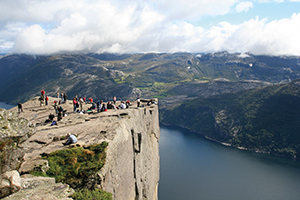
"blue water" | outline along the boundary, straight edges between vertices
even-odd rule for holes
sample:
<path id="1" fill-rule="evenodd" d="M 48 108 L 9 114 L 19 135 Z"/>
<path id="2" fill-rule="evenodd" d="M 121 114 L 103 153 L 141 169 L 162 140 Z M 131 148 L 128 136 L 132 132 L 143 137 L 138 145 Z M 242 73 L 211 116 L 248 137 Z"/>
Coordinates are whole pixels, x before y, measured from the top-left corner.
<path id="1" fill-rule="evenodd" d="M 6 104 L 2 102 L 0 102 L 0 108 L 10 109 L 11 108 L 15 106 L 7 104 Z"/>
<path id="2" fill-rule="evenodd" d="M 217 143 L 209 141 L 184 129 L 161 126 L 160 150 L 160 166 L 159 200 L 300 200 L 300 162 L 272 156 L 239 150 L 221 145 Z"/>

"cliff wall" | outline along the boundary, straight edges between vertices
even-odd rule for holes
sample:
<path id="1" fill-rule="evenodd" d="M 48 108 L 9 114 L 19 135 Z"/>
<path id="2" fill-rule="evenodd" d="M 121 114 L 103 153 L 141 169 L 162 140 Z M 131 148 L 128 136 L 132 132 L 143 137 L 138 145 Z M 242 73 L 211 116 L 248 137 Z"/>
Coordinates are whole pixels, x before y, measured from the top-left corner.
<path id="1" fill-rule="evenodd" d="M 18 145 L 25 153 L 21 167 L 18 170 L 22 177 L 34 169 L 46 170 L 48 166 L 47 160 L 41 159 L 42 155 L 48 154 L 54 151 L 71 147 L 63 146 L 61 138 L 68 133 L 76 134 L 79 142 L 74 146 L 81 146 L 85 147 L 105 141 L 109 143 L 107 150 L 106 162 L 103 168 L 99 171 L 95 173 L 94 182 L 97 183 L 97 187 L 112 193 L 115 200 L 130 199 L 158 199 L 157 194 L 159 178 L 159 129 L 158 106 L 153 104 L 150 106 L 146 106 L 137 108 L 135 104 L 128 109 L 118 110 L 109 110 L 106 112 L 87 114 L 72 113 L 73 107 L 71 100 L 61 105 L 68 113 L 56 126 L 52 126 L 48 123 L 44 122 L 54 110 L 51 105 L 45 106 L 40 106 L 38 98 L 34 98 L 23 104 L 23 111 L 20 116 L 28 120 L 30 123 L 35 124 L 36 133 L 23 142 Z M 90 104 L 84 104 L 84 108 L 86 111 Z M 56 99 L 51 97 L 49 102 L 53 102 Z M 17 111 L 17 108 L 13 108 L 12 111 Z"/>
<path id="2" fill-rule="evenodd" d="M 99 174 L 99 177 L 103 180 L 102 185 L 103 189 L 114 194 L 115 199 L 157 199 L 157 194 L 159 175 L 159 129 L 158 112 L 157 105 L 149 108 L 143 108 L 132 110 L 129 112 L 130 120 L 122 120 L 118 123 L 116 123 L 114 128 L 116 133 L 114 138 L 110 143 L 107 152 L 107 162 Z"/>

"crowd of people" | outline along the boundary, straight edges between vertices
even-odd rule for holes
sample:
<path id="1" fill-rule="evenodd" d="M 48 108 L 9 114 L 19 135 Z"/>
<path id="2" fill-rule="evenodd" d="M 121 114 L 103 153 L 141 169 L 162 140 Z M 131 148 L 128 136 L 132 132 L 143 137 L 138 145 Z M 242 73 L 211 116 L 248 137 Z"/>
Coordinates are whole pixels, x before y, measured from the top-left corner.
<path id="1" fill-rule="evenodd" d="M 93 111 L 100 112 L 104 112 L 108 110 L 109 109 L 124 109 L 128 108 L 132 105 L 130 101 L 128 100 L 124 101 L 120 101 L 120 105 L 117 105 L 117 100 L 116 96 L 113 97 L 113 101 L 112 102 L 108 101 L 107 103 L 104 103 L 103 100 L 99 100 L 95 102 L 93 98 L 89 97 L 87 101 L 86 96 L 80 97 L 79 98 L 77 94 L 73 99 L 73 112 L 77 112 L 81 114 L 88 113 L 92 113 Z M 67 101 L 67 94 L 64 92 L 57 92 L 57 99 L 53 103 L 54 110 L 57 115 L 57 121 L 59 121 L 65 116 L 67 111 L 63 109 L 62 104 L 66 103 Z M 46 94 L 45 90 L 41 90 L 41 93 L 39 98 L 40 104 L 41 105 L 39 106 L 48 105 L 49 99 L 49 98 Z M 22 105 L 20 102 L 18 105 L 18 113 L 23 112 Z M 138 96 L 136 100 L 137 104 L 137 107 L 140 107 L 141 105 L 140 97 Z M 50 118 L 45 121 L 47 122 L 54 121 L 54 118 L 52 118 L 53 113 L 50 113 L 49 117 Z M 83 105 L 85 104 L 90 104 L 90 105 L 87 110 L 84 110 Z M 150 100 L 147 104 L 148 105 L 150 104 Z"/>
<path id="2" fill-rule="evenodd" d="M 87 101 L 85 96 L 78 98 L 77 94 L 73 99 L 73 113 L 77 112 L 81 114 L 88 113 L 92 113 L 95 111 L 98 113 L 107 111 L 109 109 L 126 109 L 133 105 L 131 103 L 129 100 L 124 101 L 120 101 L 120 105 L 117 105 L 117 99 L 115 95 L 112 102 L 108 101 L 106 104 L 103 100 L 99 100 L 95 102 L 93 98 L 89 97 Z M 54 101 L 52 106 L 54 107 L 55 114 L 51 112 L 45 122 L 46 123 L 51 123 L 51 125 L 57 125 L 57 121 L 60 121 L 66 114 L 67 110 L 63 110 L 62 104 L 67 103 L 67 94 L 64 92 L 57 92 L 57 100 Z M 40 106 L 48 106 L 49 98 L 46 94 L 45 90 L 41 90 L 41 93 L 39 98 Z M 76 143 L 77 139 L 75 135 L 69 133 L 67 134 L 68 140 L 62 144 L 66 145 Z M 18 106 L 18 113 L 23 112 L 22 104 L 19 101 Z M 136 100 L 137 104 L 137 108 L 141 106 L 141 101 L 139 95 Z M 84 110 L 83 105 L 87 105 L 86 104 L 90 105 L 87 110 Z M 147 102 L 147 106 L 154 102 L 152 100 Z"/>
<path id="3" fill-rule="evenodd" d="M 117 106 L 117 101 L 115 95 L 112 102 L 108 101 L 107 103 L 104 103 L 103 100 L 99 100 L 95 102 L 94 102 L 93 98 L 87 98 L 90 100 L 88 101 L 87 102 L 85 97 L 79 97 L 79 99 L 77 95 L 73 98 L 73 110 L 74 112 L 85 113 L 85 112 L 89 113 L 95 110 L 96 111 L 99 113 L 100 112 L 104 112 L 108 110 L 109 109 L 125 109 L 130 107 L 131 105 L 130 101 L 128 100 L 125 101 L 127 102 L 121 101 L 122 102 L 118 105 Z M 83 104 L 90 104 L 90 107 L 85 111 L 83 108 Z"/>
<path id="4" fill-rule="evenodd" d="M 79 95 L 75 95 L 73 99 L 73 113 L 77 112 L 81 114 L 89 113 L 93 113 L 94 111 L 98 112 L 98 113 L 107 111 L 109 109 L 125 109 L 130 107 L 132 103 L 128 100 L 124 101 L 120 101 L 120 105 L 117 105 L 117 100 L 116 96 L 113 97 L 113 101 L 109 101 L 106 103 L 102 101 L 104 100 L 99 100 L 95 102 L 93 98 L 89 97 L 87 101 L 86 96 L 80 97 L 77 96 Z M 67 101 L 67 94 L 64 92 L 57 92 L 57 98 L 58 99 L 53 102 L 54 111 L 57 116 L 57 122 L 53 117 L 53 113 L 50 113 L 49 117 L 50 118 L 45 121 L 47 122 L 51 122 L 55 121 L 54 125 L 63 118 L 66 114 L 67 110 L 63 110 L 62 104 L 66 103 Z M 39 97 L 40 104 L 41 105 L 39 106 L 48 105 L 49 98 L 46 94 L 45 90 L 41 90 L 40 99 Z M 137 107 L 140 107 L 140 98 L 138 95 L 137 100 Z M 82 106 L 87 104 L 91 105 L 85 110 Z M 19 109 L 19 113 L 23 110 Z"/>

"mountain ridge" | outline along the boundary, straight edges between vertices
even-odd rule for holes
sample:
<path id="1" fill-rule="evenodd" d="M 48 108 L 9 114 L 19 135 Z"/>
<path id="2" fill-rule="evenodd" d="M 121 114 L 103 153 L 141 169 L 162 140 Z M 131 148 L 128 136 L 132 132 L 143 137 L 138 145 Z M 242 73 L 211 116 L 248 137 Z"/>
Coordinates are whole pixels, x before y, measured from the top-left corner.
<path id="1" fill-rule="evenodd" d="M 115 95 L 118 100 L 135 100 L 137 96 L 144 98 L 159 98 L 160 118 L 162 123 L 179 125 L 200 133 L 209 138 L 240 148 L 288 157 L 293 157 L 299 153 L 298 146 L 291 144 L 292 138 L 298 140 L 297 123 L 291 119 L 300 119 L 291 105 L 297 108 L 298 89 L 297 84 L 300 78 L 300 57 L 294 56 L 275 56 L 244 54 L 231 54 L 227 52 L 221 52 L 205 54 L 195 54 L 182 52 L 172 54 L 164 53 L 130 54 L 119 55 L 113 54 L 61 55 L 49 56 L 9 55 L 0 59 L 0 101 L 11 103 L 22 101 L 39 94 L 41 90 L 45 89 L 47 94 L 54 97 L 58 91 L 67 93 L 68 99 L 72 99 L 75 95 L 91 97 L 95 100 L 111 101 Z M 289 113 L 285 112 L 284 107 L 289 109 Z M 288 134 L 285 130 L 292 130 Z M 269 139 L 273 144 L 268 143 Z"/>
<path id="2" fill-rule="evenodd" d="M 240 56 L 240 54 L 230 54 L 226 52 L 205 54 L 179 53 L 170 54 L 166 53 L 130 54 L 86 54 L 82 55 L 72 54 L 67 54 L 48 56 L 38 56 L 19 54 L 6 55 L 0 59 L 0 82 L 1 86 L 0 91 L 1 96 L 0 101 L 8 103 L 15 103 L 19 101 L 25 101 L 37 95 L 41 89 L 45 89 L 49 95 L 55 96 L 58 91 L 67 92 L 72 98 L 76 94 L 82 96 L 91 96 L 95 99 L 110 100 L 114 95 L 123 99 L 135 99 L 139 94 L 148 98 L 155 97 L 165 97 L 179 95 L 173 89 L 187 83 L 194 83 L 194 86 L 199 85 L 204 82 L 212 82 L 216 79 L 225 79 L 235 82 L 252 80 L 272 83 L 288 82 L 300 77 L 300 61 L 299 57 L 292 56 L 288 57 L 260 56 L 249 54 L 245 56 Z"/>

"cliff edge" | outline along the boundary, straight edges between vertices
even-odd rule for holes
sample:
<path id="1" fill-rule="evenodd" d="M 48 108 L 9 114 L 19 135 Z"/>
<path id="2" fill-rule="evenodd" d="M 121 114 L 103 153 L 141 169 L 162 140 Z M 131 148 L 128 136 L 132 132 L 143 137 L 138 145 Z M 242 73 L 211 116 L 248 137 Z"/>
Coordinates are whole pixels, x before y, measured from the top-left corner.
<path id="1" fill-rule="evenodd" d="M 48 165 L 47 161 L 42 159 L 42 155 L 46 155 L 57 150 L 65 149 L 72 147 L 62 145 L 62 139 L 68 132 L 77 135 L 78 141 L 74 146 L 80 146 L 85 147 L 96 144 L 99 144 L 104 141 L 108 142 L 106 161 L 105 165 L 100 171 L 96 172 L 94 177 L 97 187 L 113 194 L 113 199 L 117 200 L 140 199 L 158 199 L 157 195 L 159 178 L 159 138 L 160 136 L 158 112 L 158 106 L 152 103 L 151 106 L 143 105 L 137 108 L 135 104 L 126 109 L 116 110 L 112 109 L 105 112 L 85 114 L 73 113 L 73 105 L 70 100 L 60 106 L 67 111 L 67 115 L 60 120 L 57 125 L 51 126 L 51 123 L 44 123 L 50 113 L 55 113 L 53 105 L 41 106 L 37 96 L 23 104 L 23 111 L 19 116 L 26 119 L 35 126 L 36 132 L 30 137 L 18 146 L 25 152 L 22 164 L 18 170 L 21 175 L 25 175 L 34 169 L 38 168 L 42 171 L 47 169 Z M 82 108 L 86 110 L 91 104 L 84 104 Z M 57 98 L 50 98 L 49 102 L 53 102 Z M 10 111 L 17 112 L 17 106 Z"/>

